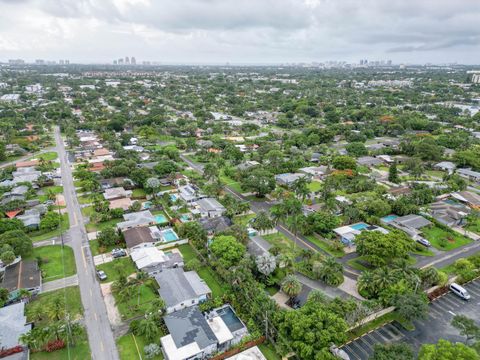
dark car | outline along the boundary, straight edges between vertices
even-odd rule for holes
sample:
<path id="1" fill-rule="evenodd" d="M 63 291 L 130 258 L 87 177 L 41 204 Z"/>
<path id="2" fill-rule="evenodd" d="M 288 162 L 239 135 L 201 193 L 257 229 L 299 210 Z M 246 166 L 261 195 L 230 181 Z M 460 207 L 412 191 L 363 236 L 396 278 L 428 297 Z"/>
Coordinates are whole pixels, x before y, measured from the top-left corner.
<path id="1" fill-rule="evenodd" d="M 111 252 L 112 257 L 114 258 L 118 258 L 126 256 L 127 254 L 125 249 L 121 249 L 120 248 L 116 249 L 113 249 Z"/>

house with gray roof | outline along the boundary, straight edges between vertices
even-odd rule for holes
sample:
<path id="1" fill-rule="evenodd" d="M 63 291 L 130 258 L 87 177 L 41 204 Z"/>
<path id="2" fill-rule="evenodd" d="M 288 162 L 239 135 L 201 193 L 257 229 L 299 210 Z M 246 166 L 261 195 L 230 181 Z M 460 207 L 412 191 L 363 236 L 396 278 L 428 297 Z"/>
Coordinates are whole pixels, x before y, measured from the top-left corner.
<path id="1" fill-rule="evenodd" d="M 231 219 L 225 216 L 219 216 L 221 217 L 209 218 L 205 218 L 199 219 L 199 222 L 203 229 L 206 230 L 209 235 L 211 235 L 225 231 L 233 225 L 233 223 Z"/>
<path id="2" fill-rule="evenodd" d="M 25 315 L 25 302 L 19 302 L 2 308 L 0 308 L 0 337 L 1 341 L 0 345 L 2 350 L 8 350 L 20 345 L 19 338 L 24 334 L 31 330 L 32 326 L 31 324 L 27 323 L 27 319 Z M 29 349 L 24 349 L 27 354 Z M 10 360 L 10 357 L 5 358 Z"/>
<path id="3" fill-rule="evenodd" d="M 306 174 L 302 173 L 285 173 L 281 174 L 275 175 L 275 179 L 278 184 L 280 185 L 287 186 L 287 187 L 292 185 L 295 181 L 299 179 L 307 176 Z"/>
<path id="4" fill-rule="evenodd" d="M 192 214 L 198 213 L 203 218 L 213 218 L 222 216 L 226 212 L 226 208 L 214 198 L 205 198 L 197 200 L 194 204 L 194 209 L 192 209 Z"/>
<path id="5" fill-rule="evenodd" d="M 35 260 L 21 260 L 8 265 L 5 269 L 2 282 L 0 287 L 7 289 L 9 291 L 11 299 L 15 299 L 17 296 L 20 289 L 25 289 L 31 293 L 36 294 L 40 292 L 42 283 L 41 272 L 38 266 L 38 262 Z"/>
<path id="6" fill-rule="evenodd" d="M 195 271 L 189 271 L 185 272 L 180 268 L 164 269 L 160 274 L 156 275 L 155 278 L 160 287 L 158 291 L 160 295 L 165 302 L 166 306 L 166 312 L 169 313 L 193 306 L 205 301 L 210 297 L 211 291 L 207 284 L 199 276 Z"/>
<path id="7" fill-rule="evenodd" d="M 121 232 L 137 227 L 156 225 L 156 219 L 149 210 L 125 214 L 123 216 L 125 221 L 117 223 L 117 227 Z"/>
<path id="8" fill-rule="evenodd" d="M 480 183 L 480 172 L 474 171 L 470 168 L 460 168 L 462 169 L 457 169 L 456 173 L 462 177 L 475 182 Z"/>
<path id="9" fill-rule="evenodd" d="M 447 173 L 451 174 L 455 171 L 456 167 L 456 166 L 453 162 L 447 161 L 443 161 L 433 165 L 433 168 L 439 170 L 449 172 Z"/>
<path id="10" fill-rule="evenodd" d="M 480 195 L 476 193 L 468 191 L 459 191 L 461 192 L 457 192 L 451 193 L 451 196 L 457 200 L 473 208 L 477 208 L 480 207 Z"/>
<path id="11" fill-rule="evenodd" d="M 382 160 L 371 156 L 362 156 L 364 157 L 359 157 L 357 160 L 357 164 L 361 166 L 365 166 L 370 167 L 380 165 L 383 163 Z"/>
<path id="12" fill-rule="evenodd" d="M 28 209 L 30 210 L 26 210 L 24 214 L 22 215 L 17 216 L 17 219 L 21 220 L 24 226 L 29 229 L 38 229 L 40 225 L 41 220 L 40 213 L 38 210 L 34 209 Z"/>
<path id="13" fill-rule="evenodd" d="M 429 212 L 432 217 L 441 223 L 448 226 L 461 226 L 465 224 L 465 219 L 471 211 L 471 208 L 461 203 L 453 201 L 448 201 L 442 200 L 430 204 Z"/>
<path id="14" fill-rule="evenodd" d="M 203 198 L 207 196 L 201 193 L 199 189 L 195 186 L 190 184 L 184 186 L 180 186 L 178 189 L 178 194 L 181 199 L 187 203 L 191 203 L 198 200 Z"/>

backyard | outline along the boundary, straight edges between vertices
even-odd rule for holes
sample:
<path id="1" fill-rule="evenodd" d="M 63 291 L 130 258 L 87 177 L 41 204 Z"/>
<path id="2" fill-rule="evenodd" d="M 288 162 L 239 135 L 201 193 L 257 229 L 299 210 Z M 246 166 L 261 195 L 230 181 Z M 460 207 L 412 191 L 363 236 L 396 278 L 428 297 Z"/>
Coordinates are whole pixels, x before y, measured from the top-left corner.
<path id="1" fill-rule="evenodd" d="M 130 257 L 122 257 L 124 258 L 119 258 L 109 262 L 99 265 L 96 268 L 99 270 L 103 270 L 106 274 L 108 278 L 102 282 L 111 282 L 119 279 L 122 273 L 127 276 L 136 272 L 136 269 L 134 264 Z"/>
<path id="2" fill-rule="evenodd" d="M 129 333 L 117 339 L 117 345 L 120 357 L 121 360 L 140 360 L 145 359 L 144 347 L 149 344 L 144 337 L 138 336 Z M 157 360 L 163 360 L 163 355 L 159 355 L 150 359 Z"/>
<path id="3" fill-rule="evenodd" d="M 158 293 L 151 288 L 148 284 L 141 284 L 132 296 L 126 301 L 121 301 L 117 295 L 114 295 L 116 302 L 117 308 L 123 319 L 130 319 L 135 317 L 144 315 L 147 311 L 150 306 L 150 303 L 155 299 L 159 297 Z"/>
<path id="4" fill-rule="evenodd" d="M 307 235 L 309 236 L 305 236 L 308 240 L 326 252 L 332 256 L 339 258 L 345 255 L 345 253 L 342 248 L 338 249 L 328 240 L 323 240 L 319 238 L 318 238 L 314 235 Z"/>

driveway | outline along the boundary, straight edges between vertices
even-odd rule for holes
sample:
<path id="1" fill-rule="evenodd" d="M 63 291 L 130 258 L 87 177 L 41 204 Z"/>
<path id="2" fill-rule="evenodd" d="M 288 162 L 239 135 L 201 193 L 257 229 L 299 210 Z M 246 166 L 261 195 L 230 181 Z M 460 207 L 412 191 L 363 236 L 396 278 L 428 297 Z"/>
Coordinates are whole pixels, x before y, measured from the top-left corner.
<path id="1" fill-rule="evenodd" d="M 452 318 L 457 314 L 461 314 L 478 321 L 478 306 L 480 299 L 480 280 L 477 280 L 464 286 L 472 297 L 468 302 L 461 299 L 450 292 L 432 302 L 429 306 L 429 313 L 427 319 L 414 321 L 415 330 L 411 331 L 405 330 L 401 325 L 396 322 L 389 323 L 343 346 L 342 349 L 347 352 L 351 360 L 366 360 L 371 356 L 375 344 L 380 344 L 396 342 L 400 342 L 410 344 L 417 352 L 422 344 L 431 343 L 436 343 L 440 339 L 445 339 L 454 342 L 462 342 L 466 339 L 459 335 L 458 331 L 450 325 Z"/>

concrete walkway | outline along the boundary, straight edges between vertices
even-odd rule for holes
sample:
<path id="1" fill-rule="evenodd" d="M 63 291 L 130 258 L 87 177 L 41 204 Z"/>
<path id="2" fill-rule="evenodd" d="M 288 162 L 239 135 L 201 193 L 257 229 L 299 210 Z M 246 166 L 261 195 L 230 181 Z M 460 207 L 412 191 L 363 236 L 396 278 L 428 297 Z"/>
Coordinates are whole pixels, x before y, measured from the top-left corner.
<path id="1" fill-rule="evenodd" d="M 112 255 L 108 253 L 104 254 L 100 254 L 93 257 L 93 259 L 95 266 L 96 266 L 113 261 L 114 259 Z"/>
<path id="2" fill-rule="evenodd" d="M 452 227 L 452 230 L 473 240 L 476 241 L 480 240 L 480 236 L 477 234 L 462 228 L 458 227 Z"/>
<path id="3" fill-rule="evenodd" d="M 55 237 L 50 239 L 37 242 L 34 242 L 33 245 L 34 248 L 39 247 L 53 245 L 55 245 L 56 241 L 59 238 Z"/>
<path id="4" fill-rule="evenodd" d="M 48 282 L 42 284 L 42 288 L 41 293 L 49 292 L 68 287 L 78 285 L 78 277 L 75 273 L 75 275 L 68 277 Z"/>

